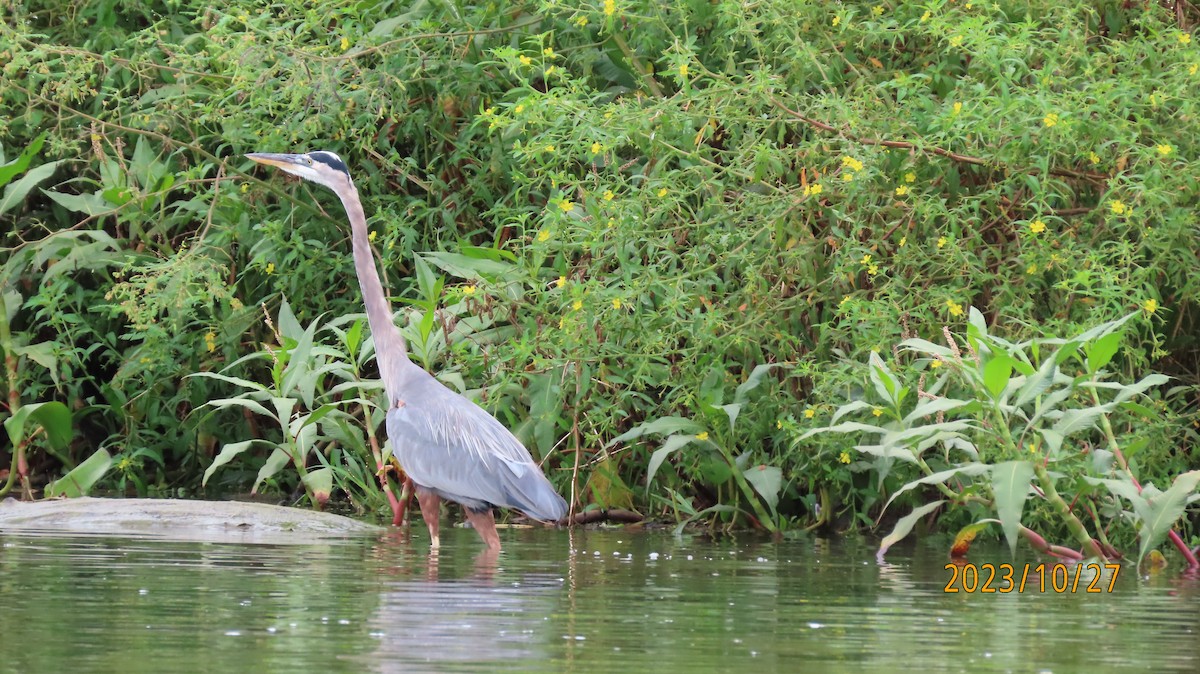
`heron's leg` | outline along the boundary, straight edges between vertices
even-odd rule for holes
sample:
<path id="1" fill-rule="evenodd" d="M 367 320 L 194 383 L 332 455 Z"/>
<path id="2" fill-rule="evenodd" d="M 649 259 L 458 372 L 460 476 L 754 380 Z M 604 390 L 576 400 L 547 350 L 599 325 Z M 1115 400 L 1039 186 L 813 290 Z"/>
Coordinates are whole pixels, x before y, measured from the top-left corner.
<path id="1" fill-rule="evenodd" d="M 490 508 L 477 512 L 465 507 L 466 516 L 474 528 L 480 535 L 487 547 L 491 550 L 499 551 L 501 547 L 500 539 L 497 532 L 493 513 Z"/>
<path id="2" fill-rule="evenodd" d="M 432 548 L 438 548 L 440 544 L 439 534 L 440 497 L 435 493 L 420 486 L 416 486 L 417 497 L 421 512 L 430 534 Z"/>

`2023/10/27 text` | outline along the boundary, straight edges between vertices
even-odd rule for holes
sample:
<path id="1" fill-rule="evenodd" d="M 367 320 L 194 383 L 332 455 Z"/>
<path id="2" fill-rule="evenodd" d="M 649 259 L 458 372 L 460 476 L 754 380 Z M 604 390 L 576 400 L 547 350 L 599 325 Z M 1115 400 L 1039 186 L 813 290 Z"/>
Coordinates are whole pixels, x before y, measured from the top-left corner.
<path id="1" fill-rule="evenodd" d="M 943 590 L 947 593 L 1001 593 L 1034 591 L 1042 593 L 1100 593 L 1113 591 L 1122 565 L 1113 563 L 1104 564 L 1094 563 L 1072 565 L 1039 563 L 1035 565 L 989 564 L 963 564 L 947 563 L 944 568 L 952 573 Z"/>

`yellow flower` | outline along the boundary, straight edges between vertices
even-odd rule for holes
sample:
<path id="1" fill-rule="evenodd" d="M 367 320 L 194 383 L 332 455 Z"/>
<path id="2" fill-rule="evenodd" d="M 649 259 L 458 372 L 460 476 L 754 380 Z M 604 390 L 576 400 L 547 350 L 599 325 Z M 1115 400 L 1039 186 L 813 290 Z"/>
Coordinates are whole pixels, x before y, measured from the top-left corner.
<path id="1" fill-rule="evenodd" d="M 1036 219 L 1030 223 L 1029 226 L 1030 231 L 1034 234 L 1038 234 L 1045 231 L 1046 227 L 1045 223 L 1039 219 Z"/>
<path id="2" fill-rule="evenodd" d="M 1190 75 L 1196 75 L 1199 70 L 1200 72 L 1200 64 L 1195 64 L 1195 63 L 1189 66 L 1188 71 Z"/>
<path id="3" fill-rule="evenodd" d="M 849 168 L 853 171 L 860 171 L 864 168 L 864 164 L 859 160 L 850 156 L 842 156 L 842 165 Z"/>
<path id="4" fill-rule="evenodd" d="M 554 50 L 550 47 L 543 48 L 543 55 L 548 58 L 553 59 L 557 58 L 557 55 Z"/>
<path id="5" fill-rule="evenodd" d="M 1129 210 L 1127 206 L 1120 200 L 1111 200 L 1109 206 L 1112 213 L 1119 215 L 1126 214 Z"/>
<path id="6" fill-rule="evenodd" d="M 843 464 L 847 464 L 851 463 L 851 458 L 848 451 L 842 451 L 839 456 L 839 462 Z"/>
<path id="7" fill-rule="evenodd" d="M 1181 33 L 1178 37 L 1179 44 L 1188 45 L 1191 41 L 1191 35 L 1187 33 Z"/>
<path id="8" fill-rule="evenodd" d="M 1166 156 L 1172 153 L 1173 149 L 1172 145 L 1166 144 L 1157 144 L 1156 149 L 1161 156 Z"/>
<path id="9" fill-rule="evenodd" d="M 598 142 L 594 142 L 591 146 L 590 151 L 591 149 L 591 154 L 596 155 L 600 154 L 602 147 Z"/>
<path id="10" fill-rule="evenodd" d="M 243 308 L 243 304 L 241 300 L 235 297 L 230 299 L 230 305 L 233 310 L 239 310 Z"/>
<path id="11" fill-rule="evenodd" d="M 555 72 L 556 68 L 555 66 L 551 65 L 545 71 L 545 76 L 549 76 Z"/>
<path id="12" fill-rule="evenodd" d="M 872 413 L 875 417 L 879 417 L 882 416 L 883 412 L 884 411 L 880 408 L 877 407 L 873 408 Z"/>
<path id="13" fill-rule="evenodd" d="M 958 304 L 952 300 L 947 300 L 946 305 L 950 314 L 955 317 L 962 316 L 964 312 L 962 305 Z"/>
<path id="14" fill-rule="evenodd" d="M 851 172 L 844 172 L 842 175 L 842 180 L 846 182 L 850 182 L 854 180 L 855 174 Z"/>
<path id="15" fill-rule="evenodd" d="M 580 27 L 584 27 L 589 23 L 589 19 L 585 16 L 581 16 L 575 20 L 575 24 Z"/>
<path id="16" fill-rule="evenodd" d="M 884 12 L 884 7 L 881 5 L 877 5 L 872 8 L 871 12 L 875 16 L 881 16 Z"/>
<path id="17" fill-rule="evenodd" d="M 614 298 L 612 301 L 612 305 L 614 309 L 620 309 L 622 305 L 621 300 L 618 298 Z"/>
<path id="18" fill-rule="evenodd" d="M 803 191 L 804 196 L 810 196 L 820 194 L 823 190 L 823 186 L 819 183 L 815 183 L 810 185 L 806 185 Z"/>
<path id="19" fill-rule="evenodd" d="M 803 414 L 806 419 L 810 419 L 814 418 L 815 414 L 815 409 L 809 407 L 804 410 Z"/>
<path id="20" fill-rule="evenodd" d="M 681 78 L 687 78 L 689 71 L 689 64 L 685 62 L 679 66 L 679 73 Z"/>
<path id="21" fill-rule="evenodd" d="M 899 242 L 899 247 L 903 248 L 906 244 L 907 240 L 907 236 L 902 236 L 902 237 Z"/>
<path id="22" fill-rule="evenodd" d="M 776 425 L 777 430 L 781 430 L 783 426 L 782 421 L 783 420 L 777 420 Z"/>
<path id="23" fill-rule="evenodd" d="M 832 27 L 836 27 L 840 24 L 841 20 L 841 17 L 839 16 L 834 16 L 831 22 Z"/>
<path id="24" fill-rule="evenodd" d="M 614 198 L 614 194 L 612 190 L 606 190 L 603 195 L 603 199 L 606 201 L 610 201 Z"/>
<path id="25" fill-rule="evenodd" d="M 1154 314 L 1158 308 L 1158 304 L 1156 300 L 1152 298 L 1150 298 L 1143 303 L 1142 307 L 1146 312 L 1150 314 Z"/>
<path id="26" fill-rule="evenodd" d="M 564 330 L 565 322 L 565 317 L 560 317 L 558 324 L 558 329 L 562 330 L 563 328 Z"/>
<path id="27" fill-rule="evenodd" d="M 920 22 L 924 22 L 931 18 L 931 11 L 926 10 L 920 19 Z"/>
<path id="28" fill-rule="evenodd" d="M 950 38 L 949 42 L 952 47 L 960 47 L 963 43 L 963 37 L 960 35 L 955 35 Z"/>
<path id="29" fill-rule="evenodd" d="M 550 232 L 544 229 L 540 230 L 536 237 L 539 242 L 543 242 L 547 241 L 550 237 Z"/>
<path id="30" fill-rule="evenodd" d="M 960 102 L 955 102 L 952 107 L 952 111 L 954 115 L 960 114 L 963 107 L 963 104 Z"/>
<path id="31" fill-rule="evenodd" d="M 214 351 L 216 347 L 215 338 L 216 336 L 214 331 L 210 331 L 205 334 L 204 338 L 207 350 L 210 353 Z"/>
<path id="32" fill-rule="evenodd" d="M 529 56 L 525 55 L 519 55 L 519 62 L 523 65 L 528 66 L 532 64 L 532 60 Z"/>
<path id="33" fill-rule="evenodd" d="M 667 188 L 664 187 L 659 189 L 656 194 L 660 198 L 665 196 L 669 193 L 668 192 Z"/>
<path id="34" fill-rule="evenodd" d="M 844 295 L 842 299 L 841 299 L 839 303 L 839 307 L 845 304 L 850 301 L 851 297 L 848 295 Z"/>
<path id="35" fill-rule="evenodd" d="M 350 42 L 347 37 L 342 37 L 340 43 L 341 51 L 347 51 L 350 46 Z"/>
<path id="36" fill-rule="evenodd" d="M 912 172 L 907 172 L 904 177 L 905 182 L 909 183 L 913 183 L 916 179 L 916 175 Z"/>
<path id="37" fill-rule="evenodd" d="M 1049 127 L 1054 127 L 1059 121 L 1059 116 L 1055 113 L 1048 113 L 1043 119 L 1044 126 Z"/>
<path id="38" fill-rule="evenodd" d="M 275 270 L 275 266 L 273 262 L 269 262 L 266 266 L 265 270 L 268 275 L 273 274 Z"/>
<path id="39" fill-rule="evenodd" d="M 377 237 L 377 232 L 373 230 L 371 232 L 370 230 L 368 237 L 369 241 L 374 242 Z"/>
<path id="40" fill-rule="evenodd" d="M 603 13 L 607 16 L 612 16 L 615 11 L 615 0 L 605 0 L 603 7 Z"/>
<path id="41" fill-rule="evenodd" d="M 860 259 L 860 264 L 864 264 L 865 265 L 870 263 L 872 258 L 872 254 L 866 254 Z"/>
<path id="42" fill-rule="evenodd" d="M 613 218 L 609 218 L 606 223 L 606 227 L 609 228 L 613 228 L 615 225 L 615 219 Z"/>
<path id="43" fill-rule="evenodd" d="M 555 146 L 551 144 L 552 145 L 548 145 L 544 148 L 546 153 L 554 153 L 556 150 Z"/>
<path id="44" fill-rule="evenodd" d="M 463 287 L 462 291 L 464 295 L 469 296 L 475 294 L 477 288 L 474 284 Z"/>
<path id="45" fill-rule="evenodd" d="M 563 199 L 558 202 L 559 208 L 564 212 L 569 212 L 574 209 L 575 206 L 573 202 L 567 199 Z"/>
<path id="46" fill-rule="evenodd" d="M 874 276 L 878 274 L 879 268 L 877 264 L 870 264 L 867 269 L 867 275 Z"/>
<path id="47" fill-rule="evenodd" d="M 1100 161 L 1100 157 L 1094 152 L 1089 152 L 1088 158 L 1091 164 L 1098 164 Z"/>
<path id="48" fill-rule="evenodd" d="M 582 300 L 576 299 L 573 303 L 573 309 L 577 311 L 582 309 L 583 305 L 583 304 Z"/>
<path id="49" fill-rule="evenodd" d="M 936 244 L 939 249 L 944 247 L 948 242 L 947 237 L 941 235 L 938 239 Z"/>
<path id="50" fill-rule="evenodd" d="M 240 187 L 240 191 L 243 193 L 247 192 L 249 188 L 249 184 L 247 183 L 242 183 Z"/>
<path id="51" fill-rule="evenodd" d="M 524 107 L 526 107 L 522 104 L 517 104 L 519 105 L 515 106 L 514 111 L 516 114 L 520 114 L 524 111 Z"/>
<path id="52" fill-rule="evenodd" d="M 559 277 L 556 281 L 556 286 L 560 288 L 564 286 L 566 282 L 566 278 L 565 275 Z"/>
<path id="53" fill-rule="evenodd" d="M 1030 264 L 1027 268 L 1025 274 L 1030 275 L 1035 274 L 1037 270 L 1036 264 Z"/>
<path id="54" fill-rule="evenodd" d="M 930 363 L 930 367 L 931 369 L 935 369 L 940 368 L 943 364 L 941 360 L 937 360 L 935 359 Z"/>
<path id="55" fill-rule="evenodd" d="M 695 436 L 697 440 L 703 441 L 708 439 L 709 435 L 707 431 L 702 431 Z"/>
<path id="56" fill-rule="evenodd" d="M 895 194 L 898 196 L 903 196 L 908 193 L 909 189 L 906 185 L 901 185 L 895 188 Z"/>

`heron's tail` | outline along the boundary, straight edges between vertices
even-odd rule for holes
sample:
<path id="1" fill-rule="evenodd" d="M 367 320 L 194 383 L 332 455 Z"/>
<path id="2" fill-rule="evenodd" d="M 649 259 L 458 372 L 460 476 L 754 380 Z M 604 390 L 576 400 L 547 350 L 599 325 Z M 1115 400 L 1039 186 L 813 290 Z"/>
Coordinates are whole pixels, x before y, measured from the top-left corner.
<path id="1" fill-rule="evenodd" d="M 509 473 L 505 481 L 504 492 L 509 502 L 501 505 L 519 510 L 537 520 L 552 522 L 559 521 L 567 515 L 568 508 L 566 502 L 554 489 L 548 480 L 534 464 L 530 468 L 519 473 Z"/>

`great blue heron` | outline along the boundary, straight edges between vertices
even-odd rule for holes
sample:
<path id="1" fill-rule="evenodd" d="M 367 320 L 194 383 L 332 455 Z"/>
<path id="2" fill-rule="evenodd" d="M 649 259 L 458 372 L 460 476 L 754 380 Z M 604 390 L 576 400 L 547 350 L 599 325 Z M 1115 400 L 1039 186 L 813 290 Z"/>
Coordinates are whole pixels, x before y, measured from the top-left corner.
<path id="1" fill-rule="evenodd" d="M 355 268 L 365 302 L 369 326 L 374 339 L 377 365 L 389 400 L 385 423 L 396 457 L 415 486 L 420 508 L 435 548 L 439 545 L 438 520 L 441 498 L 462 503 L 467 517 L 490 550 L 501 548 L 491 507 L 515 508 L 540 521 L 560 521 L 568 509 L 523 445 L 494 417 L 460 394 L 453 392 L 408 358 L 405 341 L 393 320 L 392 311 L 382 287 L 371 250 L 362 203 L 344 162 L 333 152 L 317 151 L 301 154 L 248 153 L 247 158 L 328 187 L 340 198 L 349 219 Z"/>

